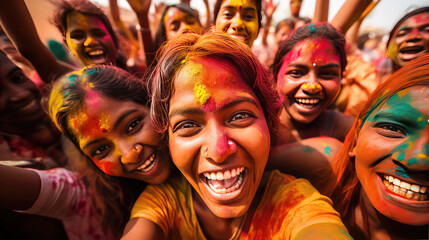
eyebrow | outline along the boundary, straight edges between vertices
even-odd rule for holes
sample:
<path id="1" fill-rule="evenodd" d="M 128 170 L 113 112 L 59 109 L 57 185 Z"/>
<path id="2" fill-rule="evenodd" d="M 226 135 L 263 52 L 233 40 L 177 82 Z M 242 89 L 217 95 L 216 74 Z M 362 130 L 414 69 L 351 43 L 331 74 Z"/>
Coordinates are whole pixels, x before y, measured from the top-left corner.
<path id="1" fill-rule="evenodd" d="M 12 70 L 7 73 L 7 76 L 10 77 L 18 72 L 22 72 L 22 71 L 19 67 L 15 66 Z"/>
<path id="2" fill-rule="evenodd" d="M 369 118 L 369 120 L 374 119 L 371 121 L 378 121 L 381 119 L 387 119 L 399 122 L 399 123 L 410 126 L 415 126 L 416 124 L 414 123 L 416 123 L 414 118 L 408 117 L 402 115 L 396 114 L 383 110 L 381 111 L 380 111 L 375 115 L 371 118 Z"/>
<path id="3" fill-rule="evenodd" d="M 93 140 L 85 144 L 82 148 L 82 150 L 83 150 L 90 146 L 91 145 L 95 144 L 102 141 L 102 139 L 96 139 L 94 140 Z"/>
<path id="4" fill-rule="evenodd" d="M 224 104 L 221 104 L 221 107 L 215 112 L 220 112 L 237 105 L 245 102 L 249 103 L 253 105 L 259 109 L 258 105 L 255 100 L 252 99 L 247 97 L 240 97 L 231 101 L 225 100 L 228 102 Z M 205 112 L 200 108 L 198 107 L 193 108 L 179 109 L 172 112 L 168 117 L 171 118 L 176 115 L 191 114 L 189 115 L 197 114 L 201 114 Z"/>
<path id="5" fill-rule="evenodd" d="M 117 128 L 126 117 L 131 114 L 138 111 L 138 109 L 131 109 L 121 114 L 117 119 L 113 127 L 113 130 L 116 130 Z"/>
<path id="6" fill-rule="evenodd" d="M 337 64 L 335 63 L 331 63 L 329 64 L 323 65 L 317 68 L 339 68 L 341 67 Z M 289 68 L 290 66 L 295 67 L 304 68 L 308 68 L 308 66 L 303 64 L 289 64 Z"/>

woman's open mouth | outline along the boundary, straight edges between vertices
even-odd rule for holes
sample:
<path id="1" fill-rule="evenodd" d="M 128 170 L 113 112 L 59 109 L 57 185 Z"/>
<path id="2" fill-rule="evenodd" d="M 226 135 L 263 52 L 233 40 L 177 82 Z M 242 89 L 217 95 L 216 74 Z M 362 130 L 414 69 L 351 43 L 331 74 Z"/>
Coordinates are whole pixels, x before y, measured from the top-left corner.
<path id="1" fill-rule="evenodd" d="M 107 63 L 107 59 L 105 50 L 103 49 L 94 49 L 87 52 L 87 54 L 88 56 L 94 64 L 103 64 Z"/>
<path id="2" fill-rule="evenodd" d="M 323 101 L 320 100 L 322 99 L 314 98 L 295 98 L 295 103 L 299 106 L 306 109 L 310 109 L 314 108 Z"/>
<path id="3" fill-rule="evenodd" d="M 203 180 L 215 194 L 224 194 L 231 193 L 240 189 L 243 183 L 244 177 L 246 172 L 244 167 L 238 167 L 233 169 L 224 171 L 212 172 L 207 172 L 203 173 Z"/>
<path id="4" fill-rule="evenodd" d="M 148 172 L 154 168 L 156 161 L 157 152 L 156 151 L 146 159 L 142 165 L 135 169 L 135 171 L 146 172 L 144 173 Z"/>
<path id="5" fill-rule="evenodd" d="M 428 187 L 406 182 L 394 177 L 389 175 L 383 174 L 383 182 L 386 187 L 392 192 L 402 197 L 409 199 L 420 201 L 425 201 L 429 198 Z"/>

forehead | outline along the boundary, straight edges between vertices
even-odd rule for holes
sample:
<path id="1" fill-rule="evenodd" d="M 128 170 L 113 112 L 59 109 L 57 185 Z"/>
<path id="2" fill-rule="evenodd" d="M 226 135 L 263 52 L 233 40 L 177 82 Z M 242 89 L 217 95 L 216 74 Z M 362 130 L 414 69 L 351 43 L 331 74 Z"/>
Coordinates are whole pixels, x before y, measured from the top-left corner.
<path id="1" fill-rule="evenodd" d="M 221 8 L 228 7 L 243 8 L 250 9 L 250 8 L 255 10 L 257 9 L 256 5 L 256 1 L 254 0 L 224 0 L 221 5 Z"/>
<path id="2" fill-rule="evenodd" d="M 310 38 L 304 40 L 300 42 L 292 48 L 288 55 L 295 55 L 296 56 L 289 59 L 292 61 L 296 60 L 301 61 L 301 60 L 306 61 L 310 58 L 311 63 L 316 62 L 327 61 L 331 61 L 340 62 L 339 54 L 337 52 L 335 48 L 329 40 L 324 38 Z M 285 60 L 287 60 L 287 56 Z"/>
<path id="3" fill-rule="evenodd" d="M 421 24 L 425 24 L 429 23 L 429 12 L 425 12 L 412 16 L 404 21 L 402 25 L 401 23 L 401 26 L 409 24 L 416 24 L 420 25 Z"/>
<path id="4" fill-rule="evenodd" d="M 103 22 L 98 17 L 87 15 L 85 15 L 75 11 L 74 11 L 67 15 L 67 18 L 68 28 L 72 29 L 79 28 L 97 28 L 106 29 L 106 28 Z"/>
<path id="5" fill-rule="evenodd" d="M 429 118 L 429 104 L 427 104 L 429 101 L 429 86 L 415 86 L 402 90 L 398 92 L 389 98 L 383 105 L 379 107 L 370 114 L 371 117 L 381 111 L 387 111 L 390 113 L 398 115 L 406 115 L 410 117 L 414 114 L 421 115 L 425 115 Z"/>
<path id="6" fill-rule="evenodd" d="M 170 7 L 167 11 L 164 17 L 164 21 L 169 22 L 173 21 L 174 20 L 178 20 L 188 18 L 193 18 L 192 16 L 185 12 L 184 12 L 176 7 Z"/>

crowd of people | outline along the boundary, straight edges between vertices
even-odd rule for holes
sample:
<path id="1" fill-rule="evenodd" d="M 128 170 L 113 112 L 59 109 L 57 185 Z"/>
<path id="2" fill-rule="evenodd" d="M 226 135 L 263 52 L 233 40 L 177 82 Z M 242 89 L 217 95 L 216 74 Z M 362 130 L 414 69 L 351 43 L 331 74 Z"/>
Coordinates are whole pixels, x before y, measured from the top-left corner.
<path id="1" fill-rule="evenodd" d="M 301 0 L 290 0 L 290 17 L 273 24 L 273 13 L 279 10 L 273 0 L 216 0 L 213 6 L 204 0 L 206 21 L 200 21 L 200 12 L 190 7 L 190 1 L 155 5 L 155 15 L 150 12 L 151 0 L 127 0 L 137 20 L 130 28 L 122 21 L 116 0 L 109 0 L 109 11 L 105 12 L 89 0 L 51 0 L 56 8 L 51 20 L 63 37 L 63 42 L 42 43 L 24 0 L 1 1 L 0 14 L 0 205 L 0 235 L 6 239 L 357 239 L 429 239 L 429 5 L 408 12 L 396 23 L 385 42 L 373 33 L 360 34 L 360 24 L 380 0 L 348 0 L 328 23 L 329 0 L 316 0 L 313 18 L 300 16 Z M 268 44 L 271 34 L 275 44 Z"/>

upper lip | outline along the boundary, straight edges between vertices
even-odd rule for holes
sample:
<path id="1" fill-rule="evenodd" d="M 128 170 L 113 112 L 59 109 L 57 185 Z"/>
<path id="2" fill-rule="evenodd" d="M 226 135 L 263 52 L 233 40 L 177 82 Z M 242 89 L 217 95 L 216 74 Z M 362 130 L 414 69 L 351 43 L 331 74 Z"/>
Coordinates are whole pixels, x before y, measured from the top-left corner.
<path id="1" fill-rule="evenodd" d="M 155 150 L 152 151 L 148 154 L 144 154 L 148 151 L 144 151 L 144 149 L 143 148 L 140 154 L 139 154 L 137 163 L 133 165 L 132 169 L 128 170 L 131 171 L 135 170 L 144 164 L 150 157 L 151 156 L 157 151 Z"/>

